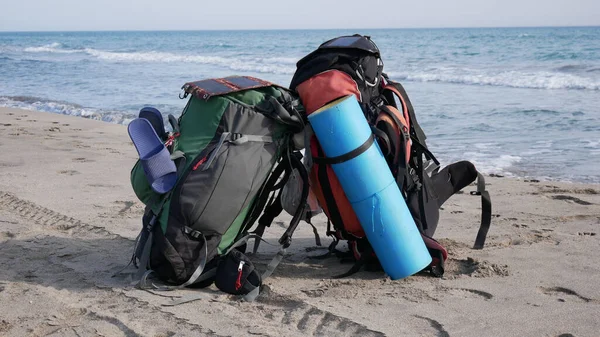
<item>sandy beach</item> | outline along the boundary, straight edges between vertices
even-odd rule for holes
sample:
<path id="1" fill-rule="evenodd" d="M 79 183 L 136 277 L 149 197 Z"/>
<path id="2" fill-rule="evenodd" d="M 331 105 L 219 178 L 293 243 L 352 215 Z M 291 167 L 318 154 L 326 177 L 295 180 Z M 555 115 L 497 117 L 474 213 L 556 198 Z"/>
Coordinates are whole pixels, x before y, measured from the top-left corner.
<path id="1" fill-rule="evenodd" d="M 138 157 L 124 126 L 76 117 L 26 110 L 0 108 L 0 247 L 0 336 L 474 336 L 598 336 L 600 329 L 600 269 L 596 254 L 600 246 L 600 186 L 485 176 L 493 205 L 492 224 L 484 250 L 471 250 L 479 225 L 480 199 L 468 193 L 476 187 L 470 186 L 444 204 L 436 237 L 449 248 L 450 257 L 444 279 L 418 275 L 392 282 L 381 272 L 361 272 L 344 279 L 330 278 L 351 268 L 335 259 L 315 260 L 308 257 L 324 252 L 331 239 L 325 237 L 326 219 L 321 215 L 314 220 L 323 240 L 323 247 L 316 247 L 311 227 L 301 222 L 286 257 L 273 275 L 265 281 L 265 292 L 254 302 L 247 304 L 214 288 L 155 293 L 134 288 L 130 284 L 131 266 L 117 276 L 113 276 L 127 265 L 140 226 L 143 207 L 131 189 L 128 173 Z M 274 243 L 289 219 L 287 215 L 275 220 L 266 239 Z M 275 248 L 263 244 L 256 260 L 260 269 L 269 260 Z M 203 299 L 177 305 L 173 303 L 200 293 Z"/>

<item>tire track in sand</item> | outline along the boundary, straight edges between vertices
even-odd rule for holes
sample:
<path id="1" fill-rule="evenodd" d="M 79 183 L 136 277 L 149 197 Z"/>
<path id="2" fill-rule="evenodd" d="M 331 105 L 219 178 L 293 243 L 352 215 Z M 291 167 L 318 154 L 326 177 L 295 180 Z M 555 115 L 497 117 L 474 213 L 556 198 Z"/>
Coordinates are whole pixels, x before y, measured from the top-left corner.
<path id="1" fill-rule="evenodd" d="M 76 244 L 74 239 L 75 252 L 72 247 L 66 253 L 59 250 L 47 259 L 48 264 L 39 275 L 35 275 L 36 282 L 48 287 L 60 288 L 66 282 L 78 282 L 77 288 L 88 288 L 100 293 L 92 297 L 99 301 L 89 306 L 87 317 L 97 320 L 101 317 L 127 331 L 132 332 L 136 330 L 121 324 L 120 315 L 127 317 L 132 312 L 143 312 L 149 326 L 155 326 L 157 320 L 168 323 L 164 328 L 173 331 L 189 331 L 197 334 L 215 336 L 215 332 L 165 311 L 159 303 L 151 303 L 135 298 L 102 283 L 114 284 L 114 280 L 105 280 L 109 272 L 105 270 L 95 278 L 90 278 L 89 272 L 77 270 L 83 256 L 94 254 L 122 258 L 129 255 L 118 255 L 122 252 L 129 254 L 134 241 L 113 233 L 102 227 L 92 225 L 59 213 L 36 204 L 19 198 L 11 194 L 0 191 L 0 208 L 15 213 L 26 221 L 30 221 L 58 232 L 65 233 L 74 238 L 91 240 L 99 238 L 105 240 L 102 245 Z M 365 336 L 385 336 L 382 332 L 376 331 L 352 320 L 318 308 L 299 299 L 274 293 L 268 290 L 253 303 L 241 303 L 224 295 L 222 300 L 211 302 L 211 306 L 226 306 L 230 310 L 219 314 L 229 316 L 233 325 L 241 314 L 248 321 L 260 322 L 262 319 L 266 326 L 277 327 L 278 333 L 269 328 L 262 334 L 277 335 L 282 331 L 292 332 L 293 335 L 338 336 L 356 335 Z M 17 247 L 33 255 L 39 254 L 39 250 L 32 246 L 26 247 L 25 242 L 20 242 Z M 247 328 L 248 324 L 240 321 L 239 327 L 241 331 Z M 33 244 L 38 244 L 46 238 L 37 236 Z M 70 296 L 79 297 L 86 296 L 82 293 L 72 292 Z M 196 308 L 203 308 L 207 303 L 197 302 Z M 61 246 L 51 241 L 46 245 Z M 57 240 L 50 236 L 46 240 Z M 10 269 L 19 267 L 13 264 Z M 91 300 L 87 295 L 86 300 Z"/>
<path id="2" fill-rule="evenodd" d="M 81 314 L 87 321 L 100 321 L 117 328 L 127 336 L 144 336 L 157 327 L 167 332 L 174 331 L 187 332 L 182 335 L 197 335 L 218 336 L 215 332 L 176 316 L 169 312 L 162 311 L 160 304 L 152 304 L 114 289 L 103 282 L 116 284 L 107 280 L 111 273 L 106 270 L 99 272 L 81 267 L 81 262 L 94 254 L 111 258 L 115 256 L 120 257 L 119 253 L 129 251 L 133 241 L 110 232 L 103 228 L 91 225 L 19 198 L 9 193 L 0 192 L 0 209 L 22 218 L 24 223 L 40 225 L 56 232 L 67 233 L 67 237 L 52 236 L 52 233 L 43 234 L 35 233 L 34 237 L 25 233 L 22 239 L 14 238 L 2 244 L 0 262 L 12 275 L 6 281 L 31 284 L 47 298 L 69 307 L 73 304 L 86 303 L 85 308 Z M 41 323 L 37 323 L 39 328 L 49 324 L 40 317 Z M 106 246 L 93 244 L 99 237 Z M 58 325 L 57 331 L 71 327 Z M 98 266 L 106 266 L 110 261 Z M 32 229 L 25 227 L 25 232 Z M 139 314 L 132 317 L 132 312 Z M 82 270 L 77 270 L 79 265 Z"/>

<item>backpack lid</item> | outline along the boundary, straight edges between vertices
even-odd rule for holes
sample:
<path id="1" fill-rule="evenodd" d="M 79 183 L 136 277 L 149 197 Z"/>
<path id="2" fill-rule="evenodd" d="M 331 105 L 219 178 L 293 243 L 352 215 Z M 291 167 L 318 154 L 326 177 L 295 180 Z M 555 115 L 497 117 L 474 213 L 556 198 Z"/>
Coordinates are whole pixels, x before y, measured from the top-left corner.
<path id="1" fill-rule="evenodd" d="M 296 70 L 289 86 L 290 90 L 296 90 L 297 86 L 311 77 L 319 73 L 332 69 L 337 69 L 347 73 L 357 82 L 362 82 L 367 81 L 375 86 L 379 83 L 379 78 L 383 70 L 383 64 L 379 49 L 369 36 L 356 34 L 347 36 L 338 36 L 323 43 L 317 48 L 299 60 L 296 64 Z M 364 69 L 357 69 L 358 65 Z"/>
<path id="2" fill-rule="evenodd" d="M 319 49 L 346 48 L 357 49 L 369 52 L 379 57 L 380 56 L 380 52 L 378 48 L 374 42 L 370 38 L 370 36 L 364 36 L 356 34 L 349 36 L 340 36 L 325 42 L 320 45 L 318 48 Z"/>
<path id="3" fill-rule="evenodd" d="M 254 89 L 264 87 L 273 86 L 273 83 L 260 79 L 248 76 L 229 76 L 229 77 L 213 79 L 207 79 L 199 81 L 185 83 L 182 88 L 185 93 L 183 98 L 187 97 L 189 93 L 201 99 L 207 100 L 212 97 L 250 89 Z"/>

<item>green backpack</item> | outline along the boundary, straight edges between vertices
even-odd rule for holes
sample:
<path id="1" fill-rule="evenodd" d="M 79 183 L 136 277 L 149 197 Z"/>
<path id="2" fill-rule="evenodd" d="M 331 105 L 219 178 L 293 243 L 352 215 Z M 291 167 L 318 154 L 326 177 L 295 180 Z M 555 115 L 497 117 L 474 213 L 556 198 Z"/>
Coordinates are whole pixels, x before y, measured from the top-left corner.
<path id="1" fill-rule="evenodd" d="M 174 131 L 164 141 L 177 168 L 177 183 L 168 193 L 158 194 L 152 189 L 138 160 L 131 171 L 131 184 L 136 195 L 146 206 L 142 229 L 138 237 L 132 258 L 133 264 L 138 268 L 139 287 L 157 287 L 154 282 L 149 282 L 150 275 L 156 276 L 167 288 L 188 286 L 203 287 L 215 283 L 219 289 L 233 294 L 244 295 L 250 300 L 256 297 L 263 279 L 269 275 L 278 264 L 290 243 L 293 232 L 304 214 L 304 207 L 308 192 L 308 179 L 298 150 L 293 141 L 295 135 L 303 132 L 303 123 L 298 110 L 303 110 L 297 97 L 288 89 L 256 78 L 234 76 L 186 83 L 183 87 L 184 95 L 179 98 L 190 97 L 180 117 L 168 116 Z M 280 249 L 263 274 L 259 274 L 244 253 L 248 240 L 253 237 L 255 253 L 264 230 L 281 211 L 279 198 L 281 189 L 290 175 L 297 169 L 304 182 L 301 198 L 304 202 L 296 211 L 288 228 L 279 241 Z M 253 235 L 249 230 L 260 216 L 260 227 Z"/>

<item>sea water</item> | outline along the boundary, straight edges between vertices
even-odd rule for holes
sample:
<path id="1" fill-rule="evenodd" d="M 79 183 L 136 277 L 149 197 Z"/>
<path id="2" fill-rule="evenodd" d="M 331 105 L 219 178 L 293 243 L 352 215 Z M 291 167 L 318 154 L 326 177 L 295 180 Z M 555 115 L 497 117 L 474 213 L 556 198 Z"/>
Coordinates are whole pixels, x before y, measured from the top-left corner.
<path id="1" fill-rule="evenodd" d="M 418 120 L 428 137 L 427 144 L 443 165 L 459 160 L 470 160 L 484 173 L 529 178 L 600 183 L 600 27 L 572 27 L 568 28 L 499 28 L 340 30 L 107 32 L 0 32 L 0 106 L 25 108 L 97 119 L 112 123 L 128 124 L 143 106 L 154 106 L 166 114 L 180 115 L 186 101 L 178 98 L 183 83 L 207 78 L 234 75 L 251 75 L 288 87 L 298 60 L 326 40 L 341 35 L 358 33 L 371 36 L 382 52 L 385 72 L 404 85 L 416 110 Z"/>

